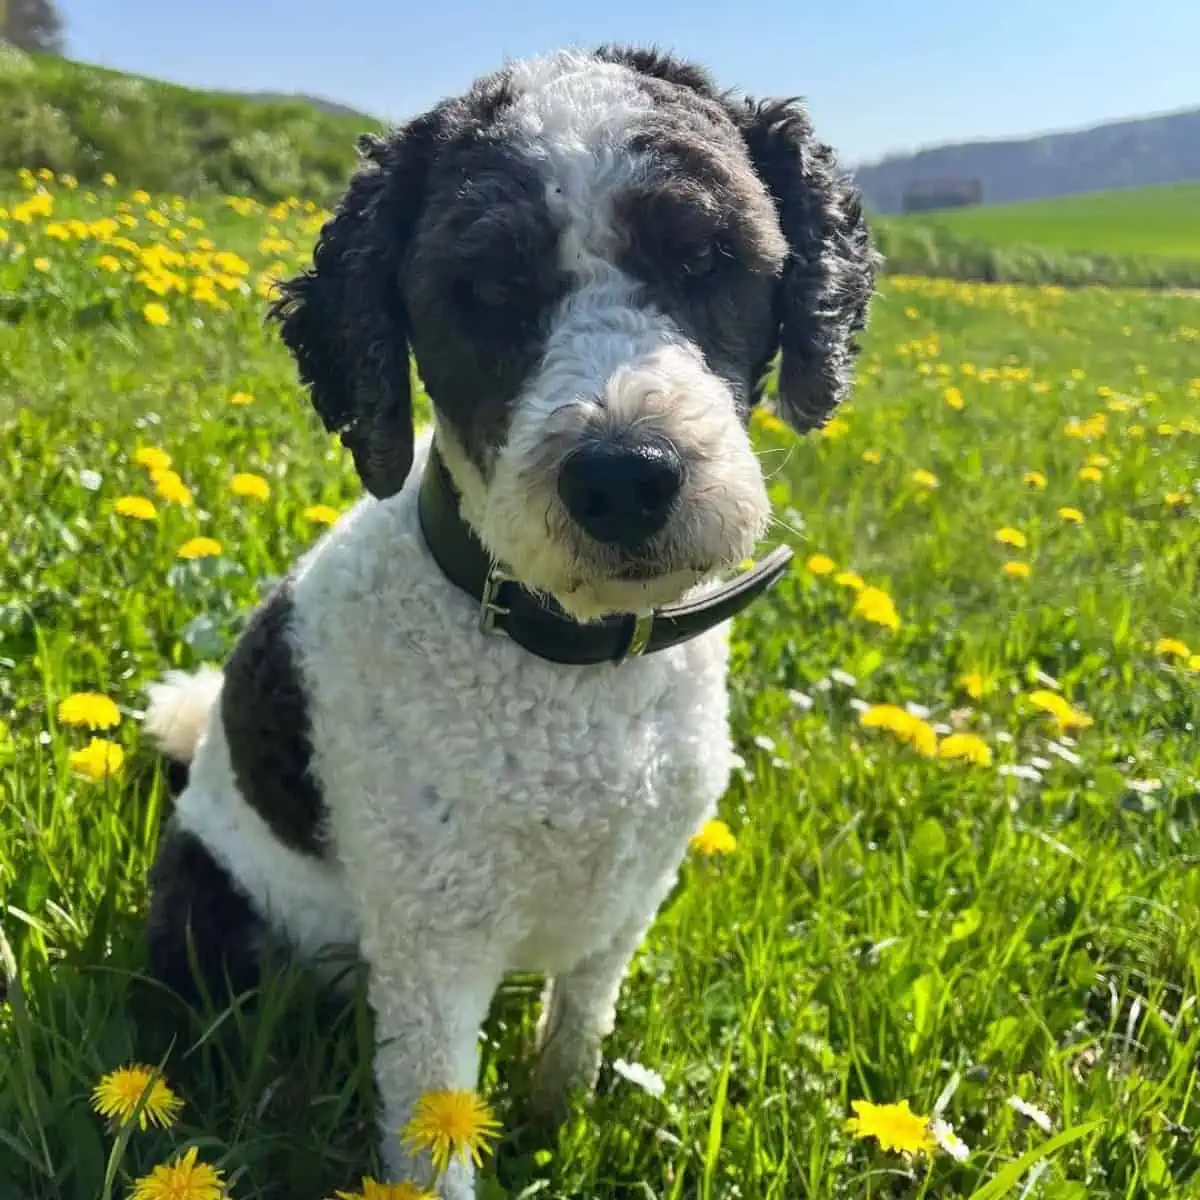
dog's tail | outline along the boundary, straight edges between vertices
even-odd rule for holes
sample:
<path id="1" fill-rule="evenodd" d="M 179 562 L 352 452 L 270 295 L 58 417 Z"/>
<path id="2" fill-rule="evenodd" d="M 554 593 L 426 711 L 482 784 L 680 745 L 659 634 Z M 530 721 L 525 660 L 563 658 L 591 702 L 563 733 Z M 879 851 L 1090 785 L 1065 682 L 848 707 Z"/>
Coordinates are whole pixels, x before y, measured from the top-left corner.
<path id="1" fill-rule="evenodd" d="M 195 672 L 172 671 L 147 688 L 149 701 L 144 721 L 144 730 L 168 760 L 170 783 L 177 792 L 186 784 L 188 769 L 208 722 L 211 711 L 218 699 L 223 681 L 222 671 L 212 667 L 202 667 Z"/>

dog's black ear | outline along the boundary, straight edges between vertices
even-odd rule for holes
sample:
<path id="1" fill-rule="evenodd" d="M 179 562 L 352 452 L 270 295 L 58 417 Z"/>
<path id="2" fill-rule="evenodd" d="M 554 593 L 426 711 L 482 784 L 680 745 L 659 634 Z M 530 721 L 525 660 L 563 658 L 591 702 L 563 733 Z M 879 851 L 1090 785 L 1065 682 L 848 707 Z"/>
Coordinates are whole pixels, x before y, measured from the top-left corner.
<path id="1" fill-rule="evenodd" d="M 398 492 L 413 465 L 413 424 L 407 322 L 400 290 L 401 265 L 423 202 L 424 186 L 434 145 L 432 115 L 418 119 L 385 138 L 365 134 L 358 142 L 360 162 L 336 210 L 319 235 L 311 268 L 283 283 L 270 315 L 279 321 L 282 339 L 295 357 L 301 381 L 310 387 L 312 402 L 327 430 L 340 433 L 366 489 L 379 499 Z"/>
<path id="2" fill-rule="evenodd" d="M 845 395 L 858 349 L 855 336 L 865 328 L 879 260 L 872 246 L 858 191 L 839 170 L 832 149 L 815 139 L 808 116 L 798 100 L 776 100 L 758 103 L 747 100 L 735 115 L 757 171 L 773 197 L 789 251 L 777 294 L 780 358 L 778 393 L 782 416 L 801 433 L 823 425 Z"/>

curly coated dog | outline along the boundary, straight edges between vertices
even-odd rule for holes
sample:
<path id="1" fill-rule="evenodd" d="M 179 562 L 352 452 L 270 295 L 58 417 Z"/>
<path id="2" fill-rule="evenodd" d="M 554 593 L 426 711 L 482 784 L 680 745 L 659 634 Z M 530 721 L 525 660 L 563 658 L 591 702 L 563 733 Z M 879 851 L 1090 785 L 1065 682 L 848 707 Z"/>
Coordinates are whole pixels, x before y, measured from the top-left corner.
<path id="1" fill-rule="evenodd" d="M 778 412 L 801 433 L 822 424 L 846 392 L 878 269 L 857 194 L 795 100 L 757 102 L 719 90 L 704 69 L 656 51 L 607 47 L 513 62 L 388 134 L 360 140 L 361 162 L 317 243 L 312 268 L 286 283 L 273 313 L 324 426 L 342 436 L 368 494 L 298 562 L 250 621 L 223 670 L 171 675 L 153 687 L 146 728 L 185 778 L 152 875 L 151 958 L 156 975 L 186 993 L 196 982 L 252 984 L 268 946 L 313 961 L 345 951 L 364 964 L 376 1023 L 383 1161 L 392 1180 L 431 1181 L 429 1156 L 409 1156 L 396 1138 L 423 1092 L 476 1086 L 478 1031 L 498 983 L 513 970 L 547 975 L 534 1084 L 539 1111 L 561 1113 L 572 1092 L 592 1086 L 625 969 L 673 882 L 690 836 L 714 811 L 733 765 L 726 682 L 728 620 L 783 573 L 786 549 L 736 574 L 768 528 L 769 500 L 747 423 L 778 355 Z M 414 436 L 410 354 L 433 404 L 431 434 Z M 473 1168 L 460 1160 L 436 1184 L 445 1198 L 473 1194 Z"/>

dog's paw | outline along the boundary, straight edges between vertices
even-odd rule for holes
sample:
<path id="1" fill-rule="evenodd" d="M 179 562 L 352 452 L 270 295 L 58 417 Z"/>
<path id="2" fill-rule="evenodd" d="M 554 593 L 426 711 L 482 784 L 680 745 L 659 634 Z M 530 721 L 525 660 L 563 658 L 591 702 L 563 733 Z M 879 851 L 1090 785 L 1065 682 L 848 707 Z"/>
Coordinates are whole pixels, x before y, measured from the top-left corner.
<path id="1" fill-rule="evenodd" d="M 387 1183 L 395 1185 L 411 1184 L 421 1189 L 422 1196 L 426 1191 L 442 1200 L 475 1200 L 477 1193 L 474 1168 L 469 1163 L 457 1158 L 452 1160 L 446 1172 L 431 1183 L 432 1170 L 427 1155 L 423 1155 L 419 1163 L 397 1146 L 387 1146 L 383 1152 L 384 1164 L 384 1178 Z"/>
<path id="2" fill-rule="evenodd" d="M 530 1103 L 530 1116 L 539 1124 L 555 1127 L 564 1123 L 576 1107 L 584 1105 L 593 1093 L 599 1073 L 601 1058 L 601 1050 L 588 1048 L 569 1055 L 549 1050 L 543 1052 L 534 1070 Z"/>

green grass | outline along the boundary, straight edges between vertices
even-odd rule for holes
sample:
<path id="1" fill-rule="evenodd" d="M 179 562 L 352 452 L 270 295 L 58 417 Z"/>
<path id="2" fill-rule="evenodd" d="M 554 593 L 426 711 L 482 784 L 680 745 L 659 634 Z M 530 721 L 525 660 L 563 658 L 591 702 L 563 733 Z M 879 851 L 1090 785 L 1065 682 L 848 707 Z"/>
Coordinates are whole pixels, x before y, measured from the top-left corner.
<path id="1" fill-rule="evenodd" d="M 977 286 L 892 277 L 873 317 L 855 398 L 825 436 L 799 443 L 764 420 L 756 425 L 779 513 L 801 555 L 791 577 L 736 624 L 732 721 L 745 766 L 721 806 L 739 841 L 728 857 L 690 861 L 629 975 L 607 1057 L 641 1061 L 666 1077 L 659 1101 L 606 1074 L 600 1095 L 546 1148 L 521 1135 L 537 981 L 517 979 L 497 1000 L 482 1050 L 481 1082 L 509 1132 L 486 1172 L 486 1196 L 909 1200 L 1192 1196 L 1198 1178 L 1200 930 L 1200 673 L 1154 649 L 1164 635 L 1200 644 L 1200 508 L 1163 495 L 1197 492 L 1200 305 L 1160 294 Z M 237 1200 L 314 1200 L 355 1185 L 374 1160 L 369 1015 L 361 999 L 337 1009 L 294 972 L 270 981 L 258 1006 L 190 1019 L 142 978 L 146 870 L 167 802 L 155 758 L 138 734 L 146 684 L 167 668 L 221 657 L 263 589 L 316 535 L 305 506 L 350 504 L 357 491 L 350 467 L 308 412 L 286 354 L 264 325 L 258 275 L 270 260 L 301 261 L 319 217 L 294 207 L 237 212 L 214 200 L 183 206 L 53 188 L 54 213 L 31 215 L 14 189 L 0 249 L 0 964 L 0 1200 L 86 1200 L 127 1194 L 132 1178 L 190 1142 L 226 1171 Z M 131 1061 L 159 1062 L 187 1104 L 177 1128 L 114 1139 L 87 1102 L 100 1073 Z M 852 1100 L 901 1101 L 928 1115 L 939 1099 L 972 1155 L 908 1160 L 852 1139 L 844 1127 Z M 978 732 L 996 756 L 991 766 L 924 758 L 885 732 L 860 726 L 857 703 L 923 703 L 934 721 Z M 112 735 L 128 752 L 122 776 L 95 784 L 74 775 L 68 758 L 90 735 L 57 723 L 57 702 L 84 688 L 113 695 L 125 717 Z M 133 451 L 162 446 L 196 497 L 188 509 L 161 501 L 155 523 L 114 516 L 116 497 L 154 492 Z M 852 616 L 853 591 L 803 564 L 816 551 L 892 594 L 902 622 L 894 632 Z M 1064 739 L 1027 699 L 1036 688 L 1059 689 L 1095 723 Z M 271 498 L 258 505 L 230 494 L 230 475 L 244 469 L 269 479 Z M 221 557 L 182 563 L 176 547 L 200 532 L 223 542 Z M 1007 1105 L 1015 1094 L 1050 1114 L 1055 1140 Z M 121 213 L 123 243 L 100 244 L 98 218 Z M 1023 551 L 993 540 L 1002 525 L 1027 536 Z M 1030 563 L 1027 581 L 1001 572 L 1010 557 Z M 985 690 L 972 701 L 960 680 L 975 671 Z M 1033 763 L 1040 779 L 1023 781 L 1004 769 Z M 167 324 L 145 322 L 148 302 L 163 304 Z M 912 481 L 918 468 L 937 476 L 933 490 Z M 1099 481 L 1077 475 L 1099 453 Z M 1027 1154 L 1048 1164 L 1034 1182 Z"/>
<path id="2" fill-rule="evenodd" d="M 1058 251 L 1099 252 L 1180 259 L 1200 259 L 1200 182 L 1139 188 L 1027 202 L 973 207 L 915 216 L 905 220 L 939 227 L 957 235 L 974 237 L 996 244 L 1038 246 Z"/>
<path id="3" fill-rule="evenodd" d="M 41 168 L 72 174 L 86 184 L 96 183 L 108 172 L 130 187 L 184 194 L 220 191 L 274 200 L 296 195 L 332 201 L 354 160 L 354 137 L 377 126 L 372 120 L 327 113 L 306 102 L 260 102 L 182 87 L 54 57 L 30 56 L 0 45 L 0 169 Z"/>

